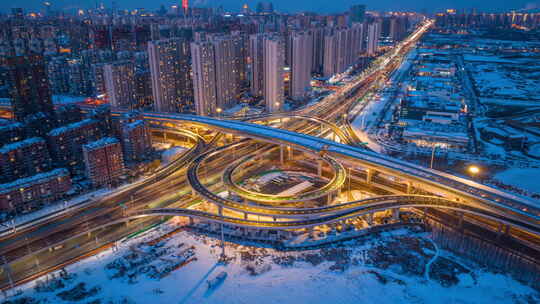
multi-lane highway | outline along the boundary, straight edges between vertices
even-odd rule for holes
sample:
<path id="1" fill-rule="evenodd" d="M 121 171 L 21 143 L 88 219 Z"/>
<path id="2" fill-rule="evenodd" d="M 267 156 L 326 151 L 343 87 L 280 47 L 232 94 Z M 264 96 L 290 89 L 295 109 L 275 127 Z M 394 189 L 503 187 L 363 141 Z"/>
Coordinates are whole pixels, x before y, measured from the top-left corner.
<path id="1" fill-rule="evenodd" d="M 540 211 L 526 198 L 513 195 L 460 178 L 373 153 L 354 145 L 357 140 L 352 133 L 341 131 L 338 125 L 353 103 L 395 70 L 420 37 L 433 23 L 428 20 L 409 37 L 392 50 L 377 59 L 376 63 L 353 81 L 318 103 L 292 113 L 283 113 L 261 117 L 245 117 L 243 122 L 196 116 L 158 113 L 145 113 L 145 119 L 151 122 L 157 133 L 177 134 L 190 137 L 196 144 L 181 157 L 155 174 L 91 205 L 7 235 L 0 237 L 0 255 L 6 263 L 0 275 L 3 288 L 73 259 L 108 242 L 116 240 L 139 229 L 141 223 L 145 225 L 159 222 L 162 216 L 188 216 L 213 222 L 260 229 L 298 229 L 336 222 L 384 210 L 404 208 L 433 208 L 459 211 L 495 223 L 511 226 L 510 233 L 523 239 L 534 239 L 533 243 L 538 243 Z M 255 156 L 264 157 L 269 150 L 281 147 L 316 156 L 333 169 L 328 184 L 320 189 L 292 197 L 276 197 L 244 191 L 235 186 L 231 178 L 232 172 L 244 162 Z M 349 184 L 352 177 L 365 176 L 367 185 L 371 183 L 398 195 L 375 196 L 369 199 L 315 208 L 285 208 L 261 204 L 271 202 L 297 202 L 314 199 L 339 190 L 347 178 L 347 169 Z M 270 220 L 257 221 L 223 215 L 223 208 L 241 213 L 270 216 Z M 211 213 L 185 208 L 202 200 L 218 206 L 218 213 Z M 227 189 L 243 197 L 246 202 L 239 202 L 219 196 L 215 192 Z M 411 189 L 422 189 L 431 196 L 406 194 Z M 340 142 L 324 139 L 334 133 Z M 394 182 L 382 176 L 393 176 L 402 182 Z M 222 158 L 232 152 L 233 160 Z M 133 222 L 129 225 L 121 224 L 129 220 Z"/>

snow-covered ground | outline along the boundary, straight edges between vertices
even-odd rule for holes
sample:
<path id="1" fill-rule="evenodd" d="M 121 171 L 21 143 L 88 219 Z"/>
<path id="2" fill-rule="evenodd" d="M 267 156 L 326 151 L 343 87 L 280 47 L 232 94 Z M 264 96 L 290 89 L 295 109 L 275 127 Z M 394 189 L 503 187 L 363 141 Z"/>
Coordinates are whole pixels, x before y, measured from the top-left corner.
<path id="1" fill-rule="evenodd" d="M 9 299 L 33 298 L 38 301 L 29 303 L 73 303 L 73 296 L 80 296 L 78 303 L 308 303 L 528 303 L 538 303 L 540 296 L 538 292 L 503 274 L 495 274 L 480 268 L 473 263 L 456 257 L 434 246 L 425 233 L 414 233 L 404 229 L 386 233 L 361 241 L 351 241 L 342 246 L 299 252 L 277 252 L 273 249 L 227 244 L 226 253 L 230 259 L 227 265 L 218 263 L 218 257 L 221 251 L 217 240 L 185 231 L 181 231 L 151 247 L 146 243 L 176 228 L 173 224 L 165 224 L 160 227 L 137 238 L 124 243 L 114 252 L 110 250 L 68 267 L 68 279 L 62 279 L 60 284 L 45 284 L 49 291 L 36 291 L 34 282 L 17 288 L 18 295 Z M 153 269 L 163 269 L 191 246 L 197 260 L 177 269 L 160 279 L 149 278 Z M 226 279 L 211 291 L 207 286 L 207 280 L 215 278 L 222 271 L 228 272 Z M 159 254 L 160 258 L 152 258 L 140 263 L 147 254 Z M 116 265 L 124 264 L 122 272 Z M 73 290 L 79 284 L 78 295 Z"/>
<path id="2" fill-rule="evenodd" d="M 174 146 L 162 152 L 161 158 L 163 163 L 163 165 L 168 164 L 173 160 L 177 158 L 180 154 L 184 153 L 187 149 L 187 148 L 179 146 Z"/>
<path id="3" fill-rule="evenodd" d="M 540 193 L 540 168 L 513 168 L 500 172 L 495 175 L 495 179 L 496 179 L 506 184 L 514 186 L 535 193 Z"/>
<path id="4" fill-rule="evenodd" d="M 357 114 L 354 120 L 351 124 L 353 130 L 360 139 L 361 140 L 368 143 L 368 147 L 377 152 L 383 152 L 383 148 L 381 144 L 375 140 L 370 135 L 375 124 L 381 115 L 386 115 L 391 114 L 391 110 L 386 113 L 382 113 L 388 102 L 393 102 L 396 100 L 391 99 L 389 93 L 384 92 L 378 98 L 378 94 L 374 96 L 369 94 L 353 108 L 350 114 Z M 417 53 L 416 49 L 413 49 L 405 58 L 399 68 L 394 72 L 389 80 L 395 83 L 399 81 L 410 68 L 412 64 L 412 59 L 414 59 Z M 403 84 L 403 88 L 405 88 L 406 84 Z"/>

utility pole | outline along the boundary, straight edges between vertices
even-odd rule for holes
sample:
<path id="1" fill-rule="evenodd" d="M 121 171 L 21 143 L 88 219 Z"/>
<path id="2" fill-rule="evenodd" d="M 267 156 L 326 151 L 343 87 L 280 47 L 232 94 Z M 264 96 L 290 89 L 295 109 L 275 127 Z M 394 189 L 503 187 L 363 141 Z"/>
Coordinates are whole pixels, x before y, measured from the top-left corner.
<path id="1" fill-rule="evenodd" d="M 353 198 L 351 191 L 351 169 L 349 166 L 348 171 L 348 196 L 350 202 L 351 200 L 352 202 Z"/>
<path id="2" fill-rule="evenodd" d="M 225 225 L 221 224 L 221 247 L 222 251 L 221 254 L 221 259 L 224 259 L 225 257 L 225 252 L 224 235 L 224 226 Z"/>
<path id="3" fill-rule="evenodd" d="M 433 169 L 434 161 L 434 159 L 436 146 L 435 143 L 432 148 L 431 160 L 430 165 L 430 169 Z"/>
<path id="4" fill-rule="evenodd" d="M 2 256 L 4 270 L 5 270 L 8 277 L 9 282 L 10 286 L 10 289 L 13 289 L 14 285 L 13 279 L 12 279 L 11 275 L 11 271 L 9 265 L 6 260 L 5 256 Z"/>

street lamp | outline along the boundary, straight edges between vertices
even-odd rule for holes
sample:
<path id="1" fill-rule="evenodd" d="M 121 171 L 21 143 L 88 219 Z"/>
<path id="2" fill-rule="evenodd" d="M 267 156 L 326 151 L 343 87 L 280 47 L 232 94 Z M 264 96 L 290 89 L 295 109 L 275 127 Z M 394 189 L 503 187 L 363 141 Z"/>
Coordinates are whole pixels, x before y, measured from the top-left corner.
<path id="1" fill-rule="evenodd" d="M 222 111 L 222 109 L 218 107 L 216 110 L 216 111 L 218 115 L 219 118 Z"/>
<path id="2" fill-rule="evenodd" d="M 472 165 L 468 167 L 468 171 L 474 179 L 480 172 L 480 168 L 474 165 Z"/>

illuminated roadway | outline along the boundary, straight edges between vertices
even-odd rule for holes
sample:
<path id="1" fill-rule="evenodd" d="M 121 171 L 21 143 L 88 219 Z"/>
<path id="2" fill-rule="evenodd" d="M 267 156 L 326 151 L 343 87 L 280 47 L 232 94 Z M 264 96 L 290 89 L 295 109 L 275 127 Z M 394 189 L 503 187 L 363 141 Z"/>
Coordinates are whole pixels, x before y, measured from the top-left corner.
<path id="1" fill-rule="evenodd" d="M 265 229 L 288 229 L 305 228 L 334 222 L 390 209 L 422 207 L 455 210 L 515 227 L 534 235 L 539 236 L 539 212 L 528 199 L 510 194 L 441 172 L 428 169 L 370 152 L 364 149 L 301 133 L 313 133 L 314 129 L 305 125 L 304 120 L 316 122 L 334 132 L 342 142 L 350 144 L 356 142 L 349 132 L 341 132 L 333 121 L 338 121 L 356 99 L 355 96 L 364 94 L 371 89 L 371 84 L 383 79 L 399 65 L 400 59 L 432 23 L 429 22 L 393 50 L 381 57 L 377 63 L 356 80 L 346 85 L 339 91 L 316 104 L 292 113 L 263 117 L 247 117 L 252 121 L 269 121 L 283 119 L 287 116 L 299 118 L 286 124 L 280 123 L 281 129 L 239 121 L 222 120 L 208 117 L 154 113 L 145 113 L 145 118 L 166 132 L 185 131 L 185 125 L 246 138 L 251 138 L 274 145 L 283 145 L 306 153 L 319 154 L 328 161 L 351 167 L 358 166 L 405 180 L 417 186 L 429 188 L 432 193 L 440 193 L 446 197 L 408 195 L 380 196 L 364 200 L 317 208 L 275 208 L 234 202 L 215 195 L 204 185 L 197 186 L 197 170 L 185 170 L 188 163 L 192 167 L 206 157 L 205 151 L 219 142 L 220 136 L 213 136 L 213 140 L 207 144 L 200 135 L 195 140 L 197 144 L 172 165 L 123 192 L 82 210 L 75 210 L 67 215 L 45 224 L 18 231 L 5 238 L 0 238 L 0 254 L 7 258 L 17 281 L 39 274 L 38 270 L 58 265 L 92 249 L 98 244 L 97 233 L 95 245 L 89 243 L 55 251 L 45 250 L 57 244 L 65 244 L 90 232 L 130 219 L 136 222 L 150 218 L 173 215 L 194 217 L 218 223 Z M 188 194 L 173 198 L 166 204 L 167 208 L 149 208 L 148 203 L 176 190 L 189 189 L 188 179 L 195 191 L 208 201 L 223 207 L 247 213 L 275 216 L 280 220 L 256 221 L 231 217 L 184 208 L 198 199 Z M 105 238 L 113 242 L 135 228 L 126 226 L 107 230 Z M 210 167 L 211 174 L 218 174 L 227 169 L 217 159 L 204 164 Z M 6 270 L 0 273 L 3 288 L 7 286 Z M 118 205 L 118 201 L 128 201 L 126 210 Z M 254 151 L 248 150 L 238 155 L 242 159 Z M 32 257 L 37 261 L 34 268 Z"/>
<path id="2" fill-rule="evenodd" d="M 511 211 L 517 215 L 523 216 L 537 222 L 540 220 L 539 214 L 532 201 L 465 179 L 457 177 L 378 154 L 363 149 L 308 135 L 270 127 L 237 121 L 222 120 L 208 117 L 185 115 L 145 113 L 145 117 L 152 120 L 159 120 L 171 122 L 193 123 L 203 125 L 224 132 L 257 139 L 266 142 L 294 147 L 301 150 L 317 152 L 326 151 L 328 154 L 358 160 L 361 164 L 383 172 L 390 172 L 394 175 L 422 183 L 428 184 L 453 193 L 460 199 L 476 201 L 491 207 L 498 208 L 504 212 Z M 534 212 L 523 211 L 522 208 L 534 210 Z"/>

